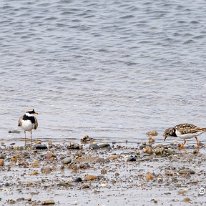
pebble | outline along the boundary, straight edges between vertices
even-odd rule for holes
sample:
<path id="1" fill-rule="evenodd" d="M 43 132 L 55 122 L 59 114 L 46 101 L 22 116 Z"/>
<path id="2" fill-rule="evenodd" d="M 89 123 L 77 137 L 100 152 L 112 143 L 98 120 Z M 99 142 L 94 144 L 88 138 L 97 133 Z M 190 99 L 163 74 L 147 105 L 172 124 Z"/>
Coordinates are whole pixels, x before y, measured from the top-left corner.
<path id="1" fill-rule="evenodd" d="M 54 200 L 46 200 L 42 202 L 42 205 L 54 205 L 55 204 Z"/>
<path id="2" fill-rule="evenodd" d="M 85 136 L 80 140 L 82 144 L 86 144 L 90 143 L 94 141 L 94 139 L 90 137 L 87 135 Z"/>
<path id="3" fill-rule="evenodd" d="M 44 144 L 38 144 L 34 146 L 34 149 L 39 150 L 43 150 L 47 149 L 47 146 Z"/>
<path id="4" fill-rule="evenodd" d="M 83 181 L 81 177 L 77 177 L 74 181 L 75 182 L 82 182 Z"/>
<path id="5" fill-rule="evenodd" d="M 8 133 L 20 134 L 19 133 L 21 132 L 18 130 L 9 130 Z"/>
<path id="6" fill-rule="evenodd" d="M 96 143 L 95 144 L 91 144 L 89 145 L 89 149 L 95 150 L 100 148 Z"/>
<path id="7" fill-rule="evenodd" d="M 73 149 L 78 150 L 82 149 L 82 146 L 76 143 L 69 143 L 71 144 L 67 145 L 67 149 Z"/>
<path id="8" fill-rule="evenodd" d="M 4 159 L 0 159 L 0 166 L 4 166 Z"/>
<path id="9" fill-rule="evenodd" d="M 63 159 L 62 162 L 64 164 L 68 164 L 72 162 L 72 159 L 69 157 L 67 157 Z"/>
<path id="10" fill-rule="evenodd" d="M 177 172 L 179 172 L 179 174 L 183 175 L 187 174 L 185 175 L 190 174 L 195 174 L 195 171 L 191 169 L 187 168 L 189 169 L 181 169 Z"/>
<path id="11" fill-rule="evenodd" d="M 149 136 L 157 136 L 158 134 L 158 132 L 156 130 L 152 130 L 146 133 L 148 137 Z"/>
<path id="12" fill-rule="evenodd" d="M 131 156 L 127 158 L 127 161 L 136 161 L 137 160 L 136 156 L 131 155 Z"/>
<path id="13" fill-rule="evenodd" d="M 85 174 L 84 180 L 87 181 L 93 181 L 99 178 L 97 177 L 99 176 L 91 175 L 87 174 L 86 176 Z"/>
<path id="14" fill-rule="evenodd" d="M 110 149 L 111 147 L 109 143 L 103 143 L 98 145 L 100 149 L 101 148 L 106 148 Z"/>

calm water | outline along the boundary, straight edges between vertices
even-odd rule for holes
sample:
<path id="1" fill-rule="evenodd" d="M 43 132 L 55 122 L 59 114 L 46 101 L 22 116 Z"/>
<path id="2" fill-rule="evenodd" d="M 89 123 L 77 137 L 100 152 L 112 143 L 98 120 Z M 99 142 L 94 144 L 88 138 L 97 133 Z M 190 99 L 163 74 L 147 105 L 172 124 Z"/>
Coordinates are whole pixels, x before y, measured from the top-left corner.
<path id="1" fill-rule="evenodd" d="M 54 138 L 69 137 L 80 138 L 86 134 L 100 138 L 108 138 L 118 140 L 128 139 L 132 141 L 143 138 L 148 130 L 155 129 L 162 133 L 165 128 L 180 123 L 189 122 L 202 126 L 206 126 L 206 16 L 206 2 L 202 0 L 175 1 L 151 0 L 136 1 L 104 0 L 31 0 L 9 1 L 1 0 L 0 5 L 0 105 L 1 109 L 0 128 L 0 137 L 13 137 L 8 134 L 8 130 L 17 128 L 18 117 L 23 114 L 27 108 L 35 108 L 39 113 L 39 127 L 33 136 Z M 23 134 L 19 134 L 14 137 L 19 137 Z"/>

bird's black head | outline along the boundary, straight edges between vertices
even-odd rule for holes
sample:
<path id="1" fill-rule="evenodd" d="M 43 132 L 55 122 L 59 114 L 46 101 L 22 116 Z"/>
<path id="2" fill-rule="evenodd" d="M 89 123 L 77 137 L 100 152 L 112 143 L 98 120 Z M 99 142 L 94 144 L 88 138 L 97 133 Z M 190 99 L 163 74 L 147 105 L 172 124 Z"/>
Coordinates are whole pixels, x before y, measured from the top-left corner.
<path id="1" fill-rule="evenodd" d="M 30 110 L 25 113 L 27 113 L 33 115 L 33 114 L 37 114 L 39 113 L 35 112 L 34 108 L 33 110 Z"/>
<path id="2" fill-rule="evenodd" d="M 165 130 L 163 135 L 164 137 L 164 142 L 166 140 L 168 136 L 171 136 L 176 137 L 176 132 L 174 131 L 176 131 L 174 127 L 170 128 L 169 128 Z"/>

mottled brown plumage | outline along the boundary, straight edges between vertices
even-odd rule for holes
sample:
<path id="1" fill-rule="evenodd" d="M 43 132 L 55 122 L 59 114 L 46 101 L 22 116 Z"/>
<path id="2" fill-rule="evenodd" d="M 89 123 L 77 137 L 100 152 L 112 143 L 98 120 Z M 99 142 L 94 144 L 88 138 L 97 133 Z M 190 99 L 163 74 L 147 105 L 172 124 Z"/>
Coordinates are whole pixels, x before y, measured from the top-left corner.
<path id="1" fill-rule="evenodd" d="M 197 126 L 193 124 L 183 123 L 185 124 L 179 124 L 174 127 L 173 127 L 166 129 L 163 136 L 165 141 L 168 136 L 178 137 L 184 140 L 184 146 L 186 143 L 186 139 L 195 138 L 197 143 L 198 148 L 199 146 L 199 141 L 197 137 L 197 136 L 203 134 L 201 133 L 206 132 L 206 128 L 202 128 Z"/>

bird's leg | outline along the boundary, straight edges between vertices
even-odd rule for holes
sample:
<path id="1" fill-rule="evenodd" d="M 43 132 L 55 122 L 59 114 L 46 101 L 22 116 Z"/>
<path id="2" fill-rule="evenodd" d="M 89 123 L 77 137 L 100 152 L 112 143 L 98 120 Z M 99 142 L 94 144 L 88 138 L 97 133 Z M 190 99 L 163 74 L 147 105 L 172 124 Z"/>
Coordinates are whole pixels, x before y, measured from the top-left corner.
<path id="1" fill-rule="evenodd" d="M 184 139 L 183 147 L 185 145 L 187 141 Z"/>
<path id="2" fill-rule="evenodd" d="M 178 146 L 180 150 L 183 149 L 185 149 L 185 145 L 187 141 L 184 139 L 184 143 L 183 144 L 179 144 Z"/>
<path id="3" fill-rule="evenodd" d="M 200 143 L 197 137 L 195 137 L 197 144 L 197 149 L 198 147 L 199 149 Z"/>
<path id="4" fill-rule="evenodd" d="M 31 131 L 31 147 L 32 145 L 32 129 Z"/>
<path id="5" fill-rule="evenodd" d="M 26 131 L 24 131 L 25 137 L 25 148 L 26 146 Z"/>

